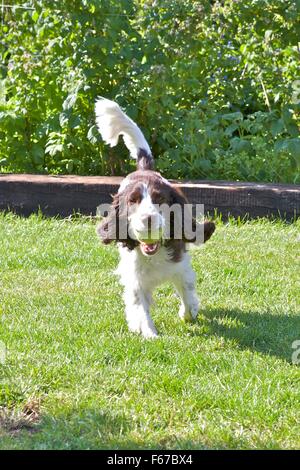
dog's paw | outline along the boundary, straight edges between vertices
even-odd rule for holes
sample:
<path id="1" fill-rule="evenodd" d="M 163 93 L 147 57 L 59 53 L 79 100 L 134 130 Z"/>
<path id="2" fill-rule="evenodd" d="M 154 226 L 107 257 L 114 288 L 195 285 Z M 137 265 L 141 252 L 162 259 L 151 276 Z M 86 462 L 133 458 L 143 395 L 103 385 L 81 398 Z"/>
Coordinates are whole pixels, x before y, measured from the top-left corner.
<path id="1" fill-rule="evenodd" d="M 157 330 L 153 324 L 152 325 L 147 322 L 130 321 L 129 323 L 128 321 L 128 327 L 131 332 L 135 333 L 140 334 L 146 339 L 150 339 L 157 338 L 158 336 Z"/>
<path id="2" fill-rule="evenodd" d="M 156 328 L 152 325 L 146 324 L 142 324 L 141 327 L 141 332 L 142 336 L 146 339 L 153 339 L 158 338 L 158 334 Z"/>
<path id="3" fill-rule="evenodd" d="M 139 334 L 140 332 L 141 334 L 141 330 L 139 325 L 135 324 L 128 324 L 128 328 L 130 331 L 130 332 Z"/>
<path id="4" fill-rule="evenodd" d="M 199 308 L 198 304 L 194 304 L 186 308 L 186 306 L 185 305 L 181 305 L 179 312 L 179 316 L 183 321 L 188 322 L 192 322 L 196 319 L 198 314 Z"/>

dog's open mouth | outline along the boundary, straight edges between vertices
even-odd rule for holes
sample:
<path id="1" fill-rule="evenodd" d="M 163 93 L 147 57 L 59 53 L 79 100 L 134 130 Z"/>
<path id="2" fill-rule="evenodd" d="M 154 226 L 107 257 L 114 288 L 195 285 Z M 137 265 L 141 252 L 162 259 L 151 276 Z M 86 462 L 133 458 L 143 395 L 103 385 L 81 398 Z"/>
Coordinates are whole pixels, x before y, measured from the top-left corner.
<path id="1" fill-rule="evenodd" d="M 147 256 L 151 256 L 155 254 L 158 250 L 160 246 L 160 242 L 158 241 L 152 242 L 154 241 L 140 241 L 140 248 L 143 254 Z"/>

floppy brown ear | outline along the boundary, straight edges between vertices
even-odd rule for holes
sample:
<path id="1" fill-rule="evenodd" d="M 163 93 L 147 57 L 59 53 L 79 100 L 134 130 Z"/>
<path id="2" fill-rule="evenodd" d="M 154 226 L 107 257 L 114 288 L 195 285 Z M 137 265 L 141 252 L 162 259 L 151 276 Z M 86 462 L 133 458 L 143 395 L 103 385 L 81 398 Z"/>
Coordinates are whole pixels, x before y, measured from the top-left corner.
<path id="1" fill-rule="evenodd" d="M 189 207 L 185 212 L 185 214 L 182 210 L 182 227 L 184 227 L 184 222 L 187 226 L 192 228 L 193 233 L 195 233 L 194 237 L 186 238 L 184 229 L 182 232 L 182 241 L 192 243 L 197 243 L 198 238 L 197 235 L 199 236 L 200 243 L 205 242 L 211 237 L 215 230 L 215 224 L 212 222 L 207 220 L 203 222 L 198 222 L 193 215 L 192 211 Z M 187 199 L 180 189 L 172 187 L 172 204 L 180 204 L 184 209 L 184 205 L 189 203 Z M 171 238 L 172 236 L 172 227 L 175 221 L 175 217 L 171 222 Z"/>
<path id="2" fill-rule="evenodd" d="M 98 226 L 96 231 L 98 235 L 104 244 L 109 244 L 116 241 L 117 237 L 117 223 L 119 216 L 119 195 L 117 194 L 113 197 L 113 201 L 108 215 Z"/>
<path id="3" fill-rule="evenodd" d="M 214 232 L 216 227 L 214 222 L 206 220 L 205 222 L 204 220 L 204 243 L 208 240 L 209 240 L 212 235 Z"/>
<path id="4" fill-rule="evenodd" d="M 188 201 L 186 197 L 183 193 L 181 189 L 176 187 L 172 186 L 171 195 L 171 204 L 178 204 L 184 207 L 184 205 L 188 203 Z"/>
<path id="5" fill-rule="evenodd" d="M 216 228 L 215 224 L 209 220 L 205 220 L 204 222 L 198 222 L 193 216 L 192 221 L 192 222 L 190 226 L 192 227 L 192 236 L 183 239 L 188 243 L 195 243 L 196 245 L 200 245 L 210 239 Z"/>
<path id="6" fill-rule="evenodd" d="M 97 227 L 96 231 L 101 240 L 104 244 L 109 244 L 116 240 L 114 240 L 110 237 L 109 232 L 109 226 L 110 224 L 108 219 L 110 218 L 108 217 L 100 223 Z"/>
<path id="7" fill-rule="evenodd" d="M 99 236 L 104 244 L 109 244 L 113 242 L 120 242 L 131 250 L 135 248 L 138 244 L 138 242 L 130 238 L 128 231 L 128 227 L 127 212 L 123 213 L 120 209 L 120 196 L 121 196 L 118 192 L 113 198 L 112 206 L 107 217 L 101 222 L 97 228 L 97 232 Z M 123 230 L 120 229 L 121 225 Z"/>
<path id="8" fill-rule="evenodd" d="M 184 207 L 188 202 L 185 196 L 181 190 L 172 186 L 170 197 L 170 204 L 171 208 L 174 205 L 181 206 L 181 211 L 175 211 L 175 213 L 171 212 L 170 214 L 170 218 L 169 222 L 170 226 L 170 230 L 169 234 L 171 239 L 179 239 L 183 240 L 184 238 L 183 232 L 184 222 Z M 178 232 L 181 227 L 181 233 Z M 175 237 L 175 232 L 177 233 Z M 176 230 L 175 229 L 176 226 Z"/>
<path id="9" fill-rule="evenodd" d="M 197 245 L 204 243 L 210 239 L 215 230 L 215 226 L 214 222 L 213 222 L 206 220 L 203 222 L 198 222 L 193 216 L 192 222 L 192 226 L 193 236 L 188 239 L 185 239 L 185 241 L 190 243 L 194 243 Z"/>

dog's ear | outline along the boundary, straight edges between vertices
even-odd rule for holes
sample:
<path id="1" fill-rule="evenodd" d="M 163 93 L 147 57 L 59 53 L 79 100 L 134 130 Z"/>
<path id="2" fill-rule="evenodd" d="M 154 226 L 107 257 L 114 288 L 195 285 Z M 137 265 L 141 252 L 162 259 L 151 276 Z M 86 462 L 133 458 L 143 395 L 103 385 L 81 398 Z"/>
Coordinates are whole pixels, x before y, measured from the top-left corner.
<path id="1" fill-rule="evenodd" d="M 183 240 L 184 215 L 185 207 L 188 201 L 180 189 L 172 186 L 169 200 L 169 204 L 173 210 L 170 212 L 169 221 L 170 226 L 169 229 L 169 233 L 170 239 L 175 239 L 179 240 L 179 239 Z"/>
<path id="2" fill-rule="evenodd" d="M 188 243 L 194 243 L 199 238 L 205 241 L 205 235 L 201 237 L 203 228 L 196 220 L 193 214 L 193 210 L 192 206 L 179 188 L 173 188 L 172 195 L 172 204 L 176 204 L 177 208 L 174 215 L 171 212 L 170 223 L 171 233 L 171 237 L 176 239 L 180 238 L 183 242 Z"/>
<path id="3" fill-rule="evenodd" d="M 107 217 L 98 225 L 97 229 L 97 233 L 100 238 L 104 244 L 109 244 L 117 240 L 117 227 L 118 223 L 117 223 L 119 216 L 119 195 L 117 194 L 113 196 L 113 202 Z"/>
<path id="4" fill-rule="evenodd" d="M 101 222 L 97 228 L 97 232 L 99 236 L 104 244 L 109 244 L 113 242 L 120 242 L 131 250 L 135 248 L 138 244 L 138 242 L 130 238 L 128 231 L 128 226 L 127 209 L 126 198 L 122 194 L 118 193 L 113 196 L 113 201 L 108 216 Z"/>
<path id="5" fill-rule="evenodd" d="M 175 188 L 177 187 L 172 186 L 170 198 L 171 205 L 174 204 L 178 204 L 183 207 L 184 207 L 184 205 L 188 203 L 188 201 L 187 199 L 180 188 Z"/>
<path id="6" fill-rule="evenodd" d="M 206 241 L 210 239 L 215 230 L 215 226 L 214 222 L 206 220 L 203 222 L 199 222 L 194 218 L 193 217 L 192 224 L 192 228 L 193 234 L 187 242 L 194 243 L 195 245 L 199 245 L 206 242 Z"/>
<path id="7" fill-rule="evenodd" d="M 179 205 L 183 212 L 178 211 L 174 216 L 171 213 L 170 225 L 171 223 L 171 238 L 174 238 L 175 229 L 174 228 L 175 224 L 178 223 L 177 227 L 182 227 L 181 237 L 184 242 L 200 244 L 206 242 L 211 237 L 215 230 L 215 224 L 212 222 L 207 220 L 203 222 L 197 222 L 196 218 L 193 215 L 193 211 L 187 199 L 180 189 L 172 187 L 171 199 L 171 203 Z"/>
<path id="8" fill-rule="evenodd" d="M 208 240 L 209 240 L 212 235 L 214 232 L 216 227 L 214 222 L 206 220 L 205 222 L 204 220 L 204 243 Z"/>

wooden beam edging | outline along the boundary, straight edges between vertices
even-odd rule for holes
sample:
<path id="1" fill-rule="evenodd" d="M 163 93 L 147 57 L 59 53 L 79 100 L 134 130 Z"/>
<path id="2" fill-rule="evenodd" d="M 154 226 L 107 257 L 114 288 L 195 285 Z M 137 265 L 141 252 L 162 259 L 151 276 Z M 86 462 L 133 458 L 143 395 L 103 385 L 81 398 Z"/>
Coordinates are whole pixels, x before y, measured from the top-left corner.
<path id="1" fill-rule="evenodd" d="M 87 215 L 95 215 L 97 208 L 100 204 L 111 202 L 111 194 L 116 193 L 123 177 L 71 176 L 60 176 L 13 174 L 0 174 L 0 210 L 10 210 L 21 215 L 27 216 L 39 210 L 45 215 L 66 217 L 78 212 Z M 300 215 L 300 185 L 217 181 L 199 180 L 195 181 L 171 181 L 182 189 L 192 204 L 204 204 L 205 213 L 212 213 L 216 210 L 224 215 L 224 219 L 230 214 L 236 217 L 247 215 L 252 218 L 266 216 L 275 216 L 290 220 Z"/>

